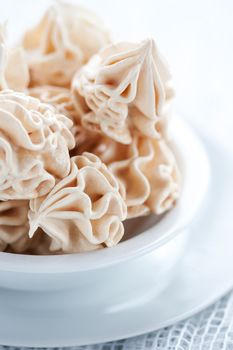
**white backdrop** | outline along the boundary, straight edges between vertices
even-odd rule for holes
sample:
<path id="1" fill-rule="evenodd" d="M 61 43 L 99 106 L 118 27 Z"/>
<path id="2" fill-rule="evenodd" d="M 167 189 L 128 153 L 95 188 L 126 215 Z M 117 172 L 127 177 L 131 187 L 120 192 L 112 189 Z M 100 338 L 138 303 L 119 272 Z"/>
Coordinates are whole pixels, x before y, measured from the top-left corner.
<path id="1" fill-rule="evenodd" d="M 139 40 L 149 36 L 154 37 L 170 64 L 173 74 L 177 93 L 176 108 L 187 119 L 195 120 L 201 128 L 210 133 L 233 151 L 233 0 L 85 0 L 71 1 L 84 5 L 96 11 L 112 29 L 115 38 L 121 40 Z M 171 348 L 204 349 L 233 349 L 233 331 L 232 327 L 233 313 L 233 295 L 231 294 L 221 300 L 212 307 L 194 317 L 159 332 L 123 341 L 118 343 L 119 347 L 126 350 L 139 349 Z M 50 0 L 0 0 L 0 21 L 8 20 L 9 36 L 11 42 L 19 39 L 22 30 L 36 22 L 44 10 L 51 2 Z M 117 349 L 114 344 L 105 345 L 104 349 Z M 96 350 L 103 350 L 102 346 L 95 346 Z M 85 347 L 86 350 L 94 348 Z"/>
<path id="2" fill-rule="evenodd" d="M 177 93 L 176 108 L 187 118 L 195 119 L 201 126 L 216 136 L 221 138 L 223 143 L 229 146 L 233 146 L 232 134 L 233 128 L 233 1 L 228 0 L 116 0 L 70 0 L 95 10 L 106 22 L 111 27 L 115 40 L 139 40 L 149 36 L 154 37 L 170 64 L 174 78 Z M 33 24 L 41 15 L 43 11 L 51 2 L 50 0 L 0 0 L 0 21 L 8 20 L 9 37 L 11 41 L 19 37 L 23 29 Z"/>

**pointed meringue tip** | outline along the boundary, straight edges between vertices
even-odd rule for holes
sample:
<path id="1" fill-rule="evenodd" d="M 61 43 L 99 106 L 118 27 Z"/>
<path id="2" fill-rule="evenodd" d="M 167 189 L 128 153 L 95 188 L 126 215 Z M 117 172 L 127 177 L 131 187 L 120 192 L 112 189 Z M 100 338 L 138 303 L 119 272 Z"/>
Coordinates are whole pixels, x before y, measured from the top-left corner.
<path id="1" fill-rule="evenodd" d="M 142 45 L 145 49 L 150 50 L 152 48 L 154 40 L 152 38 L 148 38 L 142 41 Z"/>
<path id="2" fill-rule="evenodd" d="M 143 40 L 141 43 L 141 49 L 143 53 L 143 57 L 147 56 L 148 55 L 152 52 L 154 44 L 155 44 L 153 39 L 151 38 L 150 38 Z"/>
<path id="3" fill-rule="evenodd" d="M 29 230 L 28 234 L 29 238 L 32 238 L 34 235 L 39 226 L 37 222 L 32 222 L 31 221 Z"/>

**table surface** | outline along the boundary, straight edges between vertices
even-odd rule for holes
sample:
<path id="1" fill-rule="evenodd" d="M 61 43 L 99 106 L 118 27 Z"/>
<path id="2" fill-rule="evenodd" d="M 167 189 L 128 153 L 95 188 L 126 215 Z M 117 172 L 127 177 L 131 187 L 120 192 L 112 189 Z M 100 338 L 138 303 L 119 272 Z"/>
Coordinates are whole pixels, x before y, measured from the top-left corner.
<path id="1" fill-rule="evenodd" d="M 229 0 L 197 0 L 193 1 L 177 0 L 119 0 L 115 1 L 99 0 L 79 0 L 74 2 L 85 5 L 94 10 L 103 18 L 111 29 L 116 40 L 131 40 L 136 41 L 148 37 L 154 37 L 159 47 L 166 57 L 171 67 L 177 94 L 176 103 L 176 108 L 185 118 L 194 120 L 209 133 L 221 140 L 222 144 L 229 148 L 233 145 L 232 137 L 233 123 L 233 90 L 232 86 L 233 78 L 233 2 Z M 76 349 L 104 350 L 179 349 L 207 350 L 212 349 L 233 349 L 233 293 L 230 293 L 205 311 L 185 321 L 157 332 L 127 340 L 91 347 L 76 347 Z M 19 40 L 19 35 L 25 28 L 34 24 L 51 1 L 47 0 L 34 1 L 28 0 L 0 0 L 0 21 L 8 21 L 9 41 Z"/>

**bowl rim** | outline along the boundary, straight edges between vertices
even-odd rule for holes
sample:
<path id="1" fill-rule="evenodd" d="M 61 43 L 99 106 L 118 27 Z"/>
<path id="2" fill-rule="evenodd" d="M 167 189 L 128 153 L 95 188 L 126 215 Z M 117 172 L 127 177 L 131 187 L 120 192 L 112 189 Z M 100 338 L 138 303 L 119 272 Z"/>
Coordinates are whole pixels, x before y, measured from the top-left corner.
<path id="1" fill-rule="evenodd" d="M 182 172 L 182 191 L 181 196 L 176 206 L 170 211 L 155 225 L 138 235 L 120 243 L 116 246 L 110 249 L 109 248 L 89 252 L 58 255 L 38 256 L 0 252 L 0 272 L 41 273 L 39 274 L 56 273 L 68 273 L 81 272 L 103 268 L 124 262 L 127 260 L 138 258 L 160 247 L 165 244 L 187 228 L 189 224 L 194 218 L 201 206 L 204 198 L 207 192 L 210 180 L 210 167 L 207 154 L 200 140 L 190 126 L 176 115 L 171 121 L 170 132 L 172 142 L 170 142 L 178 157 Z"/>

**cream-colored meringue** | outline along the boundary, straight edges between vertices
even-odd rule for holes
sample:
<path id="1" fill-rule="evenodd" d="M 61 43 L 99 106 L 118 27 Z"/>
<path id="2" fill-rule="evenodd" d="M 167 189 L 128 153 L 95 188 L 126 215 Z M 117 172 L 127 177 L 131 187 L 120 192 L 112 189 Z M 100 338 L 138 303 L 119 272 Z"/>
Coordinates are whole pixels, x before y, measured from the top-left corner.
<path id="1" fill-rule="evenodd" d="M 69 149 L 72 149 L 75 145 L 73 136 L 69 129 L 72 123 L 69 119 L 62 115 L 56 113 L 55 109 L 51 106 L 42 103 L 37 99 L 21 93 L 5 90 L 0 93 L 0 196 L 0 200 L 19 199 L 29 199 L 44 195 L 50 191 L 55 184 L 56 178 L 63 178 L 69 173 L 70 167 Z"/>
<path id="2" fill-rule="evenodd" d="M 95 16 L 92 12 L 77 6 L 73 4 L 69 4 L 64 2 L 57 2 L 50 7 L 38 25 L 34 28 L 26 32 L 23 38 L 23 45 L 28 54 L 28 60 L 30 68 L 31 80 L 31 85 L 41 85 L 48 84 L 60 86 L 65 86 L 69 84 L 75 71 L 88 61 L 91 56 L 104 46 L 110 43 L 109 35 L 101 20 Z"/>
<path id="3" fill-rule="evenodd" d="M 71 156 L 81 155 L 84 151 L 88 151 L 93 149 L 94 148 L 95 148 L 98 143 L 99 135 L 99 133 L 93 132 L 84 128 L 82 124 L 76 122 L 72 128 L 72 132 L 74 136 L 76 144 L 76 146 L 70 153 Z"/>
<path id="4" fill-rule="evenodd" d="M 152 212 L 159 215 L 172 208 L 179 197 L 180 191 L 180 180 L 178 167 L 174 155 L 167 142 L 162 139 L 158 140 L 145 137 L 135 133 L 133 140 L 131 145 L 122 145 L 108 138 L 102 138 L 97 145 L 92 151 L 99 156 L 104 163 L 107 164 L 109 169 L 117 179 L 119 183 L 121 192 L 126 202 L 128 209 L 128 218 L 146 215 Z"/>
<path id="5" fill-rule="evenodd" d="M 29 202 L 25 200 L 12 200 L 10 201 L 1 201 L 0 204 L 0 251 L 4 251 L 8 247 L 18 243 L 22 238 L 24 236 L 28 236 L 29 227 L 27 214 L 29 209 Z"/>
<path id="6" fill-rule="evenodd" d="M 139 44 L 121 43 L 110 46 L 102 50 L 91 59 L 74 77 L 72 87 L 74 99 L 80 100 L 79 96 L 84 97 L 87 105 L 90 110 L 83 110 L 82 123 L 86 128 L 95 129 L 102 132 L 112 139 L 125 144 L 130 144 L 132 140 L 132 136 L 131 127 L 135 128 L 142 134 L 149 137 L 160 138 L 166 119 L 169 114 L 170 104 L 174 94 L 171 84 L 171 77 L 169 71 L 165 62 L 162 58 L 153 40 L 146 40 Z"/>
<path id="7" fill-rule="evenodd" d="M 41 102 L 49 104 L 55 107 L 57 112 L 64 115 L 73 121 L 81 119 L 75 108 L 72 99 L 70 90 L 67 88 L 48 85 L 43 85 L 45 86 L 38 86 L 33 88 L 29 88 L 28 90 L 28 94 L 33 97 L 37 98 L 41 100 Z"/>
<path id="8" fill-rule="evenodd" d="M 82 153 L 82 149 L 86 149 L 91 148 L 96 141 L 98 135 L 95 133 L 83 127 L 81 123 L 81 115 L 80 113 L 81 109 L 81 105 L 77 112 L 77 100 L 76 103 L 76 109 L 74 106 L 70 90 L 66 88 L 47 85 L 45 86 L 40 86 L 28 89 L 29 95 L 38 98 L 43 102 L 54 106 L 57 112 L 62 114 L 66 116 L 74 122 L 70 130 L 74 136 L 76 145 L 76 148 L 70 153 L 75 155 Z"/>
<path id="9" fill-rule="evenodd" d="M 8 48 L 6 44 L 6 29 L 4 25 L 0 25 L 0 89 L 5 89 L 9 88 L 18 91 L 22 91 L 26 89 L 29 83 L 29 71 L 28 66 L 26 60 L 26 56 L 24 51 L 22 47 Z"/>
<path id="10" fill-rule="evenodd" d="M 31 239 L 28 234 L 29 230 L 28 214 L 29 206 L 29 201 L 19 200 L 12 200 L 8 201 L 0 202 L 0 251 L 4 251 L 14 253 L 28 254 L 39 255 L 46 255 L 50 254 L 49 248 L 51 243 L 51 240 L 42 230 L 38 229 L 34 236 Z"/>
<path id="11" fill-rule="evenodd" d="M 61 249 L 65 252 L 78 252 L 97 249 L 104 246 L 111 247 L 117 244 L 123 236 L 124 230 L 122 222 L 126 217 L 127 211 L 125 203 L 119 192 L 118 184 L 115 178 L 109 171 L 99 158 L 92 154 L 88 153 L 84 153 L 83 155 L 71 158 L 71 170 L 68 176 L 56 184 L 52 191 L 45 197 L 38 198 L 30 201 L 30 209 L 29 214 L 30 230 L 29 235 L 33 236 L 34 232 L 40 227 L 52 238 L 51 251 L 55 251 Z"/>
<path id="12" fill-rule="evenodd" d="M 6 247 L 5 250 L 6 252 L 15 253 L 27 254 L 34 255 L 49 255 L 51 254 L 50 250 L 51 240 L 49 236 L 44 233 L 41 229 L 38 229 L 32 238 L 29 237 L 28 232 L 28 231 L 23 235 L 16 241 Z M 60 254 L 62 252 L 58 251 L 57 250 L 56 254 Z"/>

